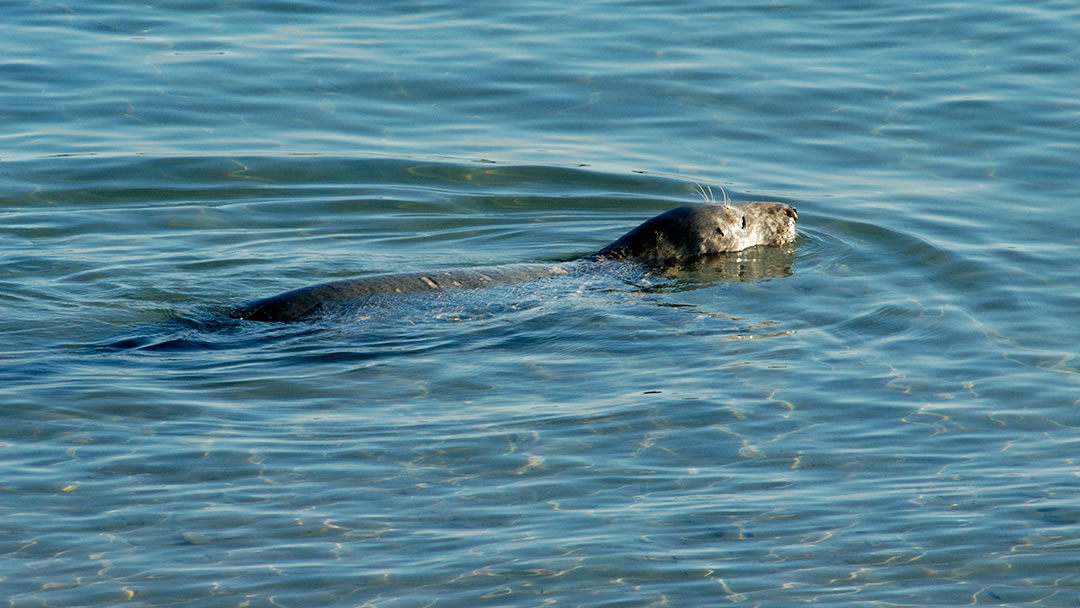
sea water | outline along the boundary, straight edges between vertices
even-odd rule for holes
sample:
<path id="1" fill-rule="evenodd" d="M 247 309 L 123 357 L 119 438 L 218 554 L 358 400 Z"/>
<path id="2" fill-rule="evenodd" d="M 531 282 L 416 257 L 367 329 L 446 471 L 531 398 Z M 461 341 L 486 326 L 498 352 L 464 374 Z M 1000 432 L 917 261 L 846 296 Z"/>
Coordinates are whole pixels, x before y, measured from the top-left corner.
<path id="1" fill-rule="evenodd" d="M 7 2 L 0 37 L 0 592 L 9 606 L 823 606 L 1076 605 L 1080 603 L 1080 322 L 1080 101 L 1080 9 L 1072 2 L 496 2 L 192 2 Z M 377 299 L 320 319 L 294 324 L 242 322 L 223 314 L 233 305 L 309 284 L 376 273 L 567 260 L 599 249 L 638 223 L 672 207 L 703 202 L 699 186 L 716 199 L 782 201 L 799 208 L 799 240 L 790 248 L 753 250 L 665 272 L 619 269 L 475 291 Z"/>

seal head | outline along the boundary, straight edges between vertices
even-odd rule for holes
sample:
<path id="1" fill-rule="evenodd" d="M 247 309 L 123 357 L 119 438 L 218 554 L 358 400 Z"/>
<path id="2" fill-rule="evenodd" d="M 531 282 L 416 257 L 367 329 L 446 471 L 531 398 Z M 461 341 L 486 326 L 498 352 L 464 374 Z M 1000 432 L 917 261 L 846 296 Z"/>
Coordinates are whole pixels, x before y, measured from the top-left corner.
<path id="1" fill-rule="evenodd" d="M 654 262 L 683 260 L 704 255 L 738 251 L 758 245 L 777 246 L 792 242 L 795 238 L 795 227 L 798 217 L 796 210 L 785 204 L 773 202 L 754 202 L 741 204 L 703 204 L 676 208 L 647 221 L 588 258 L 596 260 L 637 259 Z"/>

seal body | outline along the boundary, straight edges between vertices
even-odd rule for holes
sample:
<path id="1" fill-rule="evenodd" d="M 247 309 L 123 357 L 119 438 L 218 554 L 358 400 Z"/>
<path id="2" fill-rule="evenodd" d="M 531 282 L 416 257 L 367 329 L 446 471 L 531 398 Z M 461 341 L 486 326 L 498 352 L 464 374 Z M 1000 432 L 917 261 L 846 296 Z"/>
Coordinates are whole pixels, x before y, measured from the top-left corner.
<path id="1" fill-rule="evenodd" d="M 759 245 L 778 246 L 794 241 L 797 211 L 788 205 L 771 202 L 755 202 L 742 204 L 703 204 L 676 208 L 646 221 L 609 245 L 577 262 L 598 263 L 614 260 L 636 260 L 645 263 L 667 263 L 687 260 L 705 255 L 738 251 Z M 232 311 L 233 316 L 249 320 L 285 322 L 300 319 L 315 312 L 325 303 L 362 297 L 380 293 L 405 293 L 457 288 L 476 288 L 527 281 L 569 273 L 571 264 L 510 264 L 491 267 L 421 273 L 384 274 L 319 284 L 290 291 L 241 306 Z"/>
<path id="2" fill-rule="evenodd" d="M 428 273 L 405 273 L 383 274 L 331 282 L 300 288 L 250 303 L 233 311 L 233 315 L 247 320 L 284 322 L 296 320 L 311 314 L 328 302 L 362 297 L 380 293 L 405 293 L 457 288 L 477 288 L 535 280 L 551 276 L 566 274 L 570 271 L 564 264 L 508 264 L 499 266 L 443 271 Z"/>

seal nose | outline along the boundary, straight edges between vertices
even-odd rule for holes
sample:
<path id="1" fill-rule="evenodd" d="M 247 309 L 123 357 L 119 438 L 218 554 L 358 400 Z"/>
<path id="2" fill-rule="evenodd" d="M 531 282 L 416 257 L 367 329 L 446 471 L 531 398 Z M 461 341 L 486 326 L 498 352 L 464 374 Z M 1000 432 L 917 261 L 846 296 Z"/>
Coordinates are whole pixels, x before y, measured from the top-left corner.
<path id="1" fill-rule="evenodd" d="M 785 210 L 785 214 L 792 218 L 793 220 L 798 221 L 798 215 L 797 210 L 793 207 L 788 206 Z"/>

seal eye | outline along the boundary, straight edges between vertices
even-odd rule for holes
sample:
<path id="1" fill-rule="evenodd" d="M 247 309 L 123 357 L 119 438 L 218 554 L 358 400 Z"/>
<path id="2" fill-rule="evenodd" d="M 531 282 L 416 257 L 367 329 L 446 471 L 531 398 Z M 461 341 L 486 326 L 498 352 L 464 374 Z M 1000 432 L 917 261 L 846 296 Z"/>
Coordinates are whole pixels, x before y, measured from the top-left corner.
<path id="1" fill-rule="evenodd" d="M 742 216 L 741 227 L 741 228 L 745 230 L 746 228 L 746 221 L 745 216 Z"/>

